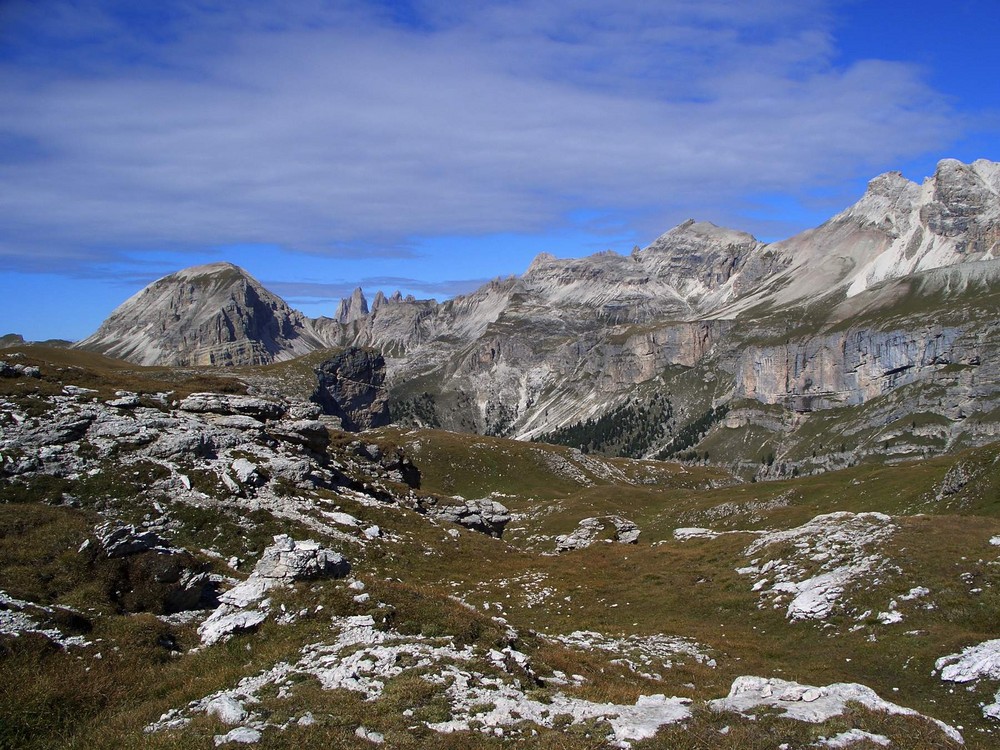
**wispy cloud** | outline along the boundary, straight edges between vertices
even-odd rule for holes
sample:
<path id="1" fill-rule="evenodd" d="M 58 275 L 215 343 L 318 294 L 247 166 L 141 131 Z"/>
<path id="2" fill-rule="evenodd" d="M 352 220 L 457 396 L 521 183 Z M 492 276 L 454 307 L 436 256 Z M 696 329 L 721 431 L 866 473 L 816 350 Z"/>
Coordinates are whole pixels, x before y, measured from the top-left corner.
<path id="1" fill-rule="evenodd" d="M 791 191 L 864 173 L 873 167 L 942 146 L 960 127 L 945 103 L 909 64 L 871 60 L 837 65 L 827 2 L 667 0 L 661 3 L 534 0 L 478 4 L 419 1 L 394 14 L 378 3 L 344 2 L 333 12 L 323 4 L 166 2 L 152 11 L 133 11 L 134 3 L 81 2 L 6 3 L 0 23 L 0 201 L 0 267 L 39 268 L 111 259 L 119 252 L 263 242 L 330 256 L 407 254 L 410 240 L 423 236 L 541 231 L 581 208 L 601 209 L 666 229 L 672 220 L 715 210 L 753 191 Z"/>

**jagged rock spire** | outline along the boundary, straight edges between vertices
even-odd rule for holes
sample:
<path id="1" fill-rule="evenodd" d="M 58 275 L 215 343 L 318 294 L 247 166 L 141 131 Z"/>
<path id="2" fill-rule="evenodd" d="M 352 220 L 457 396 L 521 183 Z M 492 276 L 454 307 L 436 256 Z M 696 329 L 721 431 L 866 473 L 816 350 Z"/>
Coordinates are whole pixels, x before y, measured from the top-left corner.
<path id="1" fill-rule="evenodd" d="M 342 324 L 347 324 L 365 318 L 369 313 L 369 309 L 368 304 L 361 287 L 355 289 L 350 298 L 343 298 L 339 304 L 333 316 L 335 320 Z"/>

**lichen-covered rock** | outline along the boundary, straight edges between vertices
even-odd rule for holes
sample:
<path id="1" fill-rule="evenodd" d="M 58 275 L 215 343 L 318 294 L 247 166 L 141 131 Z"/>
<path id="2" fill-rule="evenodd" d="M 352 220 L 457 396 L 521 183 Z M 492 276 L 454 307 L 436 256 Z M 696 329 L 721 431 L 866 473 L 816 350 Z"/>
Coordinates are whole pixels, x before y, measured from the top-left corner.
<path id="1" fill-rule="evenodd" d="M 389 424 L 388 392 L 385 386 L 385 361 L 381 353 L 356 347 L 350 347 L 321 364 L 316 371 L 318 384 L 311 399 L 323 408 L 324 413 L 339 417 L 342 421 L 344 429 L 353 431 L 364 430 Z"/>

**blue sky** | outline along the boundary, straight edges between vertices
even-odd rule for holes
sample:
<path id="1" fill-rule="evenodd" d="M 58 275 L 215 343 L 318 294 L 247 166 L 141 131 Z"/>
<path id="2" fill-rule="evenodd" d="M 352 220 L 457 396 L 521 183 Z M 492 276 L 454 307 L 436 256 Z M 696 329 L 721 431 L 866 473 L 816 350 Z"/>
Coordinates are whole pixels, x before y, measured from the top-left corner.
<path id="1" fill-rule="evenodd" d="M 993 0 L 880 0 L 660 0 L 512 0 L 480 3 L 301 0 L 297 2 L 4 0 L 0 5 L 0 331 L 20 333 L 31 339 L 85 337 L 123 300 L 153 279 L 189 265 L 219 260 L 235 261 L 308 315 L 328 314 L 355 285 L 442 299 L 492 278 L 522 272 L 539 251 L 565 257 L 643 246 L 687 217 L 708 220 L 775 241 L 817 224 L 860 197 L 867 179 L 891 169 L 921 181 L 943 157 L 1000 159 L 1000 44 L 1000 4 Z"/>

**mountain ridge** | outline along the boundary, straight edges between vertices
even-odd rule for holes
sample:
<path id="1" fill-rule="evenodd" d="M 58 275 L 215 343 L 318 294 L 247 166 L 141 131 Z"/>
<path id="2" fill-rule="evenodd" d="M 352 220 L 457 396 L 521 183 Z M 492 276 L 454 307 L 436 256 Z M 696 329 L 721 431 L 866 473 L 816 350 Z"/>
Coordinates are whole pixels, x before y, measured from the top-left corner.
<path id="1" fill-rule="evenodd" d="M 797 416 L 759 440 L 792 447 L 806 415 L 849 407 L 859 409 L 900 389 L 939 388 L 940 411 L 956 415 L 962 412 L 944 404 L 969 401 L 973 392 L 983 405 L 995 403 L 995 390 L 980 384 L 1000 381 L 993 354 L 997 348 L 996 299 L 990 295 L 1000 243 L 1000 163 L 941 160 L 935 173 L 919 185 L 892 171 L 872 179 L 861 199 L 819 226 L 777 243 L 763 243 L 747 233 L 689 220 L 628 255 L 606 252 L 570 260 L 539 253 L 522 275 L 495 279 L 470 293 L 442 302 L 379 294 L 370 308 L 360 287 L 339 305 L 333 318 L 307 319 L 271 297 L 264 314 L 240 312 L 240 296 L 218 284 L 205 299 L 225 303 L 196 328 L 211 335 L 186 364 L 258 363 L 293 357 L 312 348 L 354 345 L 376 349 L 386 357 L 389 384 L 399 414 L 422 414 L 435 424 L 452 429 L 528 439 L 541 437 L 612 411 L 631 398 L 644 402 L 665 388 L 674 400 L 672 421 L 642 455 L 676 452 L 680 435 L 723 403 L 751 403 L 750 433 L 775 421 L 760 411 L 776 404 Z M 136 328 L 133 318 L 117 310 L 97 334 L 79 345 L 128 356 L 127 335 L 115 319 Z M 212 271 L 263 298 L 267 291 L 235 276 L 235 266 Z M 761 450 L 748 444 L 737 451 L 747 471 Z M 720 428 L 711 422 L 688 449 L 710 440 Z M 208 273 L 196 267 L 176 277 L 181 286 Z M 968 368 L 969 377 L 946 379 L 941 373 L 950 367 Z M 987 425 L 962 435 L 977 442 L 993 428 Z M 131 345 L 150 362 L 156 347 Z M 143 336 L 155 335 L 163 321 L 142 326 Z M 169 340 L 185 344 L 184 332 L 176 324 Z M 798 461 L 794 468 L 811 471 L 824 465 Z M 927 407 L 915 395 L 903 410 Z M 272 340 L 256 341 L 257 329 L 271 332 Z M 871 432 L 866 416 L 851 428 Z M 919 451 L 921 441 L 913 437 L 904 450 Z M 950 446 L 958 437 L 950 434 L 939 439 Z M 941 269 L 970 268 L 956 275 Z"/>

